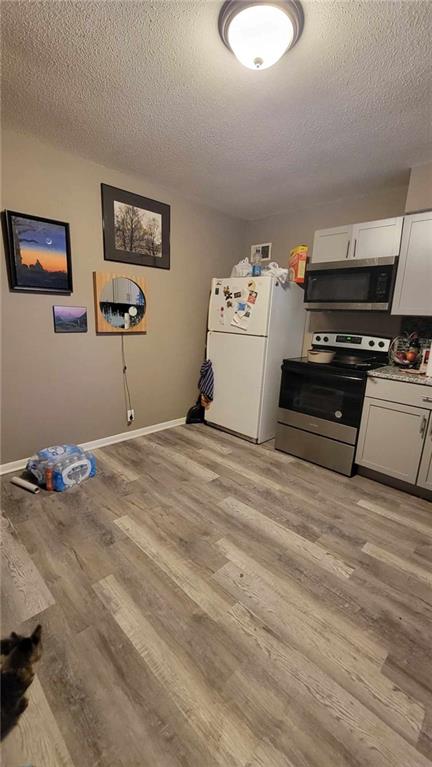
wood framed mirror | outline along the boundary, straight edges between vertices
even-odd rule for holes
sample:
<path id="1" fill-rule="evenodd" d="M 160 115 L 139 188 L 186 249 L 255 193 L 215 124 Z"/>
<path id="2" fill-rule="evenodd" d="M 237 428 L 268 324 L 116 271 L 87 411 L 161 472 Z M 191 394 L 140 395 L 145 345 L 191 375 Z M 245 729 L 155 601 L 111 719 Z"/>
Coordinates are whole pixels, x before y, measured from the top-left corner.
<path id="1" fill-rule="evenodd" d="M 145 279 L 134 275 L 94 272 L 94 288 L 96 329 L 96 333 L 147 333 L 147 291 Z"/>

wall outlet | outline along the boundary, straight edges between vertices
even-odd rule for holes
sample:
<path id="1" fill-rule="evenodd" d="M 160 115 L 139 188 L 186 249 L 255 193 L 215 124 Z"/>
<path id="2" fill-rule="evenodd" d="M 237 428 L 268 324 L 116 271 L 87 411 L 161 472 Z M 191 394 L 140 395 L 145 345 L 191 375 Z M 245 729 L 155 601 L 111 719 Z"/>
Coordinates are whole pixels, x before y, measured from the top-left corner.
<path id="1" fill-rule="evenodd" d="M 134 409 L 128 409 L 127 414 L 127 419 L 129 424 L 133 422 L 135 419 L 135 414 Z"/>

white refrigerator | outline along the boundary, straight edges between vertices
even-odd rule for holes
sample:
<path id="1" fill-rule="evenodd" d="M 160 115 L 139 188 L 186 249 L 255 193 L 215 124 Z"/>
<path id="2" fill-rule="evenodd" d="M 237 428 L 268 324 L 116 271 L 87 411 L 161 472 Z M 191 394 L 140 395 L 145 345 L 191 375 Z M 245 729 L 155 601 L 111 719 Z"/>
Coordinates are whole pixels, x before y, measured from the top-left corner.
<path id="1" fill-rule="evenodd" d="M 303 307 L 303 289 L 294 283 L 284 287 L 272 276 L 241 278 L 216 278 L 212 280 L 208 319 L 207 358 L 211 360 L 214 373 L 214 399 L 206 413 L 207 423 L 237 434 L 251 441 L 262 443 L 275 437 L 282 362 L 284 358 L 301 356 L 306 317 L 306 313 Z"/>

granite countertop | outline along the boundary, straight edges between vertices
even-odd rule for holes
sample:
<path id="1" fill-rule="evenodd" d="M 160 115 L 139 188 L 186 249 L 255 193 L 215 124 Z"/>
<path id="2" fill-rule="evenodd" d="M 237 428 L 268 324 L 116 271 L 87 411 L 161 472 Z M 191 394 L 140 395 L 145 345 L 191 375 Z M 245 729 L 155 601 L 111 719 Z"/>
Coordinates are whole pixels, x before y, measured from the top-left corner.
<path id="1" fill-rule="evenodd" d="M 418 374 L 411 374 L 403 370 L 391 365 L 388 365 L 383 367 L 372 370 L 368 372 L 368 376 L 389 379 L 404 382 L 419 384 L 432 387 L 432 377 Z"/>

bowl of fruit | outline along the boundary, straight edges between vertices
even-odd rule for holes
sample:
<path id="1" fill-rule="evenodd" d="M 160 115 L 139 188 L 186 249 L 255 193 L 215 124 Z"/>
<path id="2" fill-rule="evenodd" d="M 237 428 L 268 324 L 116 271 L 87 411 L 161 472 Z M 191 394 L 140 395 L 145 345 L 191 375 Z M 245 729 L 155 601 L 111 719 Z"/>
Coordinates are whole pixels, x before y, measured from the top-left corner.
<path id="1" fill-rule="evenodd" d="M 417 333 L 412 333 L 395 337 L 392 341 L 389 348 L 389 359 L 391 363 L 400 368 L 407 369 L 416 368 L 421 361 L 421 348 Z"/>

